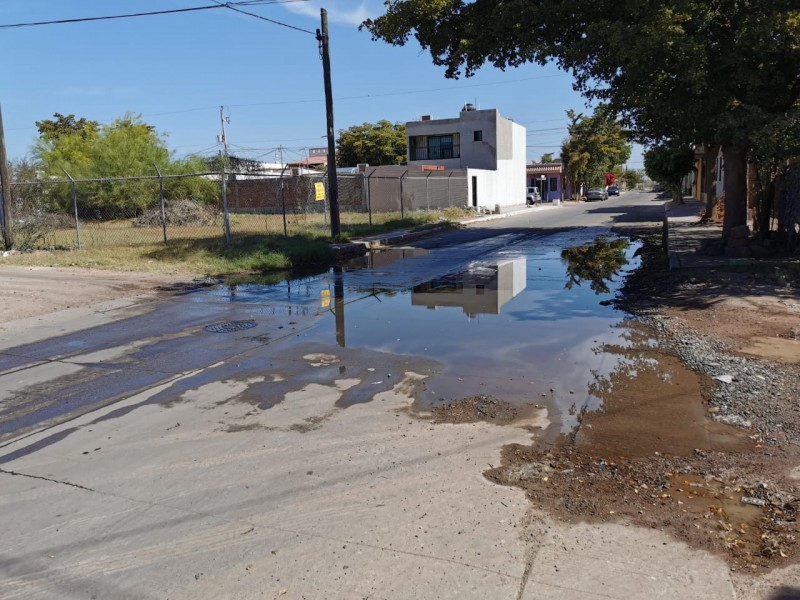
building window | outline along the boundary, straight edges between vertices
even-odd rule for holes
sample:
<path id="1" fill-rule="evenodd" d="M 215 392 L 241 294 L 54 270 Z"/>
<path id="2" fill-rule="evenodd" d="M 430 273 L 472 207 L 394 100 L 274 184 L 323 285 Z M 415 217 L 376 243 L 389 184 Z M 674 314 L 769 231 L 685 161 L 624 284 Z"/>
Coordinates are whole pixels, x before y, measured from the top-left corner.
<path id="1" fill-rule="evenodd" d="M 551 177 L 549 181 L 549 191 L 558 191 L 558 178 L 556 177 Z"/>
<path id="2" fill-rule="evenodd" d="M 455 134 L 420 136 L 414 136 L 409 138 L 409 157 L 411 161 L 428 160 L 439 160 L 456 158 L 460 158 L 459 134 Z"/>
<path id="3" fill-rule="evenodd" d="M 483 139 L 482 130 L 475 130 L 473 133 L 473 138 L 475 142 L 479 142 L 483 141 Z"/>

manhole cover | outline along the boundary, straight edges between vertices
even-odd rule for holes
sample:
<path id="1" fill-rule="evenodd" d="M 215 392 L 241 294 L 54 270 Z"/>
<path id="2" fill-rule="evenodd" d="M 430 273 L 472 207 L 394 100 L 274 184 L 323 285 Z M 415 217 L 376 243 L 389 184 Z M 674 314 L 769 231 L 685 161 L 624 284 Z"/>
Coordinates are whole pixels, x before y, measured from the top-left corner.
<path id="1" fill-rule="evenodd" d="M 256 326 L 256 322 L 251 320 L 244 321 L 237 321 L 223 322 L 209 325 L 204 328 L 207 332 L 216 333 L 228 333 L 250 329 Z"/>

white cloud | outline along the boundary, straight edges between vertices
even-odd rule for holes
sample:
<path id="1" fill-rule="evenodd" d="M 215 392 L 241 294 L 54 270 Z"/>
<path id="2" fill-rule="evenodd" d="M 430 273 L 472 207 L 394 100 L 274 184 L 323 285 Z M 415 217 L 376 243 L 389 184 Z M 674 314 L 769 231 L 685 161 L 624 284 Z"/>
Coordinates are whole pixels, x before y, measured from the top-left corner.
<path id="1" fill-rule="evenodd" d="M 284 5 L 286 9 L 296 14 L 306 16 L 319 22 L 321 8 L 327 8 L 329 22 L 351 25 L 360 25 L 366 18 L 377 16 L 382 13 L 382 2 L 378 0 L 337 0 L 335 7 L 328 6 L 332 2 L 320 0 L 312 0 L 308 2 L 291 3 Z"/>

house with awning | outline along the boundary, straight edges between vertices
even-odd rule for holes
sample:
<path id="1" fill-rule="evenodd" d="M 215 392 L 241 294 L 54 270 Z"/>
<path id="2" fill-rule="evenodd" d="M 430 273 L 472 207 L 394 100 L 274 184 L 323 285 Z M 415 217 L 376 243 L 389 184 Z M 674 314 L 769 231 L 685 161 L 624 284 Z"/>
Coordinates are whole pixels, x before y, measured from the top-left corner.
<path id="1" fill-rule="evenodd" d="M 543 202 L 561 201 L 570 198 L 572 195 L 571 185 L 565 175 L 563 162 L 552 162 L 550 163 L 538 163 L 530 164 L 525 167 L 525 171 L 527 187 L 534 187 L 540 191 L 541 197 Z"/>

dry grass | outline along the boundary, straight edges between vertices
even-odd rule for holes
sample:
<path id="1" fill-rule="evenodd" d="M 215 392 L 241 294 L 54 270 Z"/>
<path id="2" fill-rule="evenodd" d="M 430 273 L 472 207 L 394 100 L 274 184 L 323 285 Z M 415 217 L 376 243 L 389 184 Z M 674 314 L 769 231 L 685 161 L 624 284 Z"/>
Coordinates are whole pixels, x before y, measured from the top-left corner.
<path id="1" fill-rule="evenodd" d="M 33 266 L 64 266 L 171 274 L 219 276 L 307 268 L 331 263 L 332 255 L 328 247 L 330 232 L 328 216 L 322 213 L 305 213 L 287 216 L 286 227 L 289 236 L 284 236 L 283 215 L 230 214 L 231 248 L 226 248 L 223 222 L 221 218 L 212 226 L 167 227 L 167 243 L 161 226 L 134 226 L 132 219 L 83 222 L 80 228 L 80 248 L 78 248 L 78 233 L 75 229 L 61 228 L 50 231 L 44 238 L 44 248 L 33 252 L 14 254 L 2 260 L 6 263 Z M 368 213 L 341 213 L 343 238 L 423 225 L 441 218 L 442 214 L 437 212 L 419 212 L 401 218 L 400 213 L 374 214 L 370 225 Z"/>

